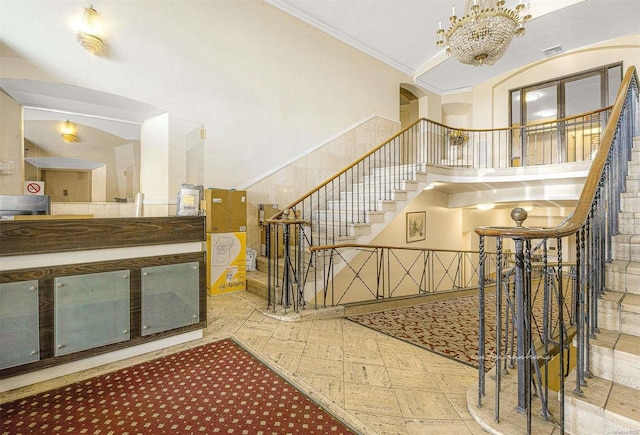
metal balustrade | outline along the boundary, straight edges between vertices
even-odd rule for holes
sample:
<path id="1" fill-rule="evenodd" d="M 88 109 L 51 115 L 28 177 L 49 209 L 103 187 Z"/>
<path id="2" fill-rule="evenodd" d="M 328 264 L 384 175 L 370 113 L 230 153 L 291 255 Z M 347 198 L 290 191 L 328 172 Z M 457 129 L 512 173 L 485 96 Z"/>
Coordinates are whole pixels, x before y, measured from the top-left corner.
<path id="1" fill-rule="evenodd" d="M 571 393 L 581 396 L 586 377 L 590 377 L 590 365 L 589 342 L 598 334 L 598 309 L 597 300 L 605 291 L 605 264 L 612 260 L 611 237 L 617 233 L 617 215 L 620 210 L 620 195 L 624 189 L 634 134 L 639 135 L 638 80 L 635 68 L 631 67 L 626 73 L 609 119 L 599 140 L 599 149 L 595 155 L 575 211 L 555 228 L 527 228 L 521 225 L 526 218 L 526 211 L 515 208 L 511 215 L 518 225 L 514 227 L 485 227 L 476 229 L 480 246 L 479 301 L 480 309 L 480 361 L 477 406 L 482 408 L 486 394 L 486 350 L 484 342 L 487 327 L 495 328 L 497 332 L 495 357 L 497 361 L 512 361 L 512 366 L 517 372 L 517 410 L 527 416 L 527 434 L 532 432 L 532 397 L 540 399 L 543 418 L 557 423 L 564 433 L 565 381 L 569 367 L 567 359 L 571 339 L 575 344 L 577 356 L 575 363 L 576 389 Z M 508 242 L 514 245 L 513 266 L 506 274 L 499 270 L 497 288 L 502 290 L 497 294 L 495 307 L 486 307 L 485 302 L 487 288 L 494 285 L 485 281 L 484 267 L 495 262 L 500 269 L 506 257 L 502 247 Z M 549 388 L 539 373 L 548 372 L 547 361 L 556 351 L 562 371 L 559 388 L 559 415 L 553 415 L 549 410 Z M 497 365 L 494 370 L 494 420 L 500 422 L 500 403 L 503 390 L 501 375 L 507 366 Z M 511 329 L 503 329 L 502 316 L 497 316 L 496 325 L 486 325 L 485 318 L 486 311 L 509 312 L 506 323 Z M 565 263 L 565 252 L 575 246 L 575 265 Z M 552 268 L 548 246 L 552 243 L 557 246 L 555 262 Z M 495 254 L 486 254 L 488 238 L 495 240 Z M 535 253 L 538 261 L 534 261 L 531 246 L 534 241 L 543 248 Z M 536 304 L 541 304 L 541 323 L 536 319 L 535 310 Z M 544 288 L 541 299 L 535 284 L 541 282 Z"/>
<path id="2" fill-rule="evenodd" d="M 311 252 L 323 254 L 327 264 L 325 268 L 319 270 L 323 284 L 323 290 L 314 303 L 322 305 L 338 305 L 342 304 L 429 294 L 453 290 L 477 288 L 478 277 L 479 253 L 472 251 L 441 250 L 366 244 L 341 245 L 310 247 Z M 485 282 L 495 276 L 495 265 L 484 269 L 486 273 Z M 342 269 L 336 270 L 335 264 L 345 264 Z"/>

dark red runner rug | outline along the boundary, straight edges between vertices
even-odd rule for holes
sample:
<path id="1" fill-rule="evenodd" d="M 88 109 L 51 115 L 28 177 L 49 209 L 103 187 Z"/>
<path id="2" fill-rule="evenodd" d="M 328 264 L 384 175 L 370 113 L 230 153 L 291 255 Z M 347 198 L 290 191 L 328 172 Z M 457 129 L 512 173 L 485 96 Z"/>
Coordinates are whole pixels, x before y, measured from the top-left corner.
<path id="1" fill-rule="evenodd" d="M 347 427 L 234 342 L 228 339 L 174 354 L 128 368 L 15 401 L 0 405 L 0 433 L 12 435 L 26 433 L 47 434 L 51 433 L 124 434 L 183 434 L 192 433 L 215 434 L 352 434 Z"/>
<path id="2" fill-rule="evenodd" d="M 478 296 L 466 296 L 384 311 L 376 313 L 349 316 L 348 319 L 386 334 L 472 366 L 478 367 L 478 347 L 479 333 Z M 492 355 L 495 351 L 495 331 L 492 327 L 495 323 L 495 309 L 487 308 L 486 313 L 486 345 L 487 355 Z M 486 293 L 486 307 L 495 307 L 495 293 Z M 493 361 L 487 360 L 488 369 L 493 365 Z"/>

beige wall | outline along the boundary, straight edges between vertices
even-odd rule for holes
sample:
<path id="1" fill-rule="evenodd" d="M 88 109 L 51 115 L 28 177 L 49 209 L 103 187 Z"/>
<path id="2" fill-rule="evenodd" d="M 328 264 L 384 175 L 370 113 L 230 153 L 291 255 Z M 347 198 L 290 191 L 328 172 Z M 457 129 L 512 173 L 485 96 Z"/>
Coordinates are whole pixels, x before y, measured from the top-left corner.
<path id="1" fill-rule="evenodd" d="M 263 178 L 251 185 L 242 187 L 247 191 L 248 208 L 247 213 L 248 225 L 247 246 L 260 252 L 260 228 L 258 222 L 258 210 L 259 204 L 277 204 L 281 209 L 298 199 L 349 165 L 375 146 L 380 144 L 400 130 L 400 123 L 379 117 L 373 117 L 341 134 L 309 153 L 287 164 L 279 170 Z"/>
<path id="2" fill-rule="evenodd" d="M 103 58 L 91 56 L 80 47 L 71 30 L 62 25 L 81 10 L 83 5 L 77 2 L 3 2 L 0 20 L 0 38 L 13 50 L 0 50 L 1 78 L 43 79 L 94 89 L 150 104 L 169 114 L 170 118 L 186 120 L 205 127 L 207 132 L 204 147 L 204 187 L 238 187 L 329 140 L 342 131 L 373 115 L 399 121 L 399 84 L 412 81 L 410 77 L 260 0 L 156 2 L 151 9 L 146 0 L 131 0 L 95 5 L 107 24 L 106 38 L 111 54 Z M 184 178 L 182 165 L 164 165 L 178 174 L 165 173 L 163 179 Z M 162 187 L 164 196 L 173 199 L 177 186 Z M 149 197 L 159 193 L 154 188 Z"/>
<path id="3" fill-rule="evenodd" d="M 24 178 L 22 126 L 22 108 L 10 97 L 0 90 L 0 165 L 3 165 L 5 171 L 0 176 L 0 193 L 5 194 L 23 194 L 23 182 Z"/>

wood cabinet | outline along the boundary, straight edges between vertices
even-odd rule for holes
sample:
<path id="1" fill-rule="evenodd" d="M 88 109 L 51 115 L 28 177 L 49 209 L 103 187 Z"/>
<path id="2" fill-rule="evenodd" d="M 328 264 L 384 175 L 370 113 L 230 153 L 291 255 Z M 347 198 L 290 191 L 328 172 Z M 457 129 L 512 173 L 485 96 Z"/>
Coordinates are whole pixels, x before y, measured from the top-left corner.
<path id="1" fill-rule="evenodd" d="M 5 378 L 120 350 L 201 329 L 206 326 L 205 227 L 204 217 L 168 217 L 164 218 L 126 218 L 0 222 L 0 349 L 0 380 Z"/>

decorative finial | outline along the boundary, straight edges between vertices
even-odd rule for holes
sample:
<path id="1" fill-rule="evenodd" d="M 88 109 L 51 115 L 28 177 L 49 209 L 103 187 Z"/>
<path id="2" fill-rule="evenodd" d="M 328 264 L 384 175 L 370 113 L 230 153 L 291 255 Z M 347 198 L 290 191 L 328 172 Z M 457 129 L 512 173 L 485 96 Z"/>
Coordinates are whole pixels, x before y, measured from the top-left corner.
<path id="1" fill-rule="evenodd" d="M 511 217 L 516 223 L 517 227 L 522 227 L 522 223 L 527 219 L 528 215 L 527 211 L 523 208 L 517 207 L 518 208 L 514 208 L 511 212 Z"/>

